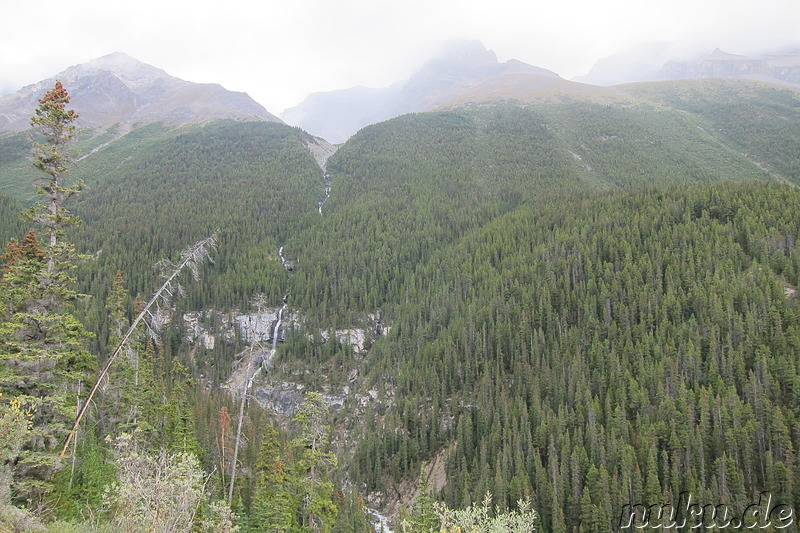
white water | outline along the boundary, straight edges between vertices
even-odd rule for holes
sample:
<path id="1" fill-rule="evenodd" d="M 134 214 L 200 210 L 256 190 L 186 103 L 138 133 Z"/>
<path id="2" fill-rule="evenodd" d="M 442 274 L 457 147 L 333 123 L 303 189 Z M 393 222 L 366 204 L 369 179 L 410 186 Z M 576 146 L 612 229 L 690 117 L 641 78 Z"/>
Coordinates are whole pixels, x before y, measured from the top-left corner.
<path id="1" fill-rule="evenodd" d="M 367 513 L 369 514 L 372 519 L 372 523 L 374 528 L 375 533 L 394 533 L 389 526 L 389 522 L 387 518 L 379 513 L 377 510 L 370 508 L 366 508 Z"/>
<path id="2" fill-rule="evenodd" d="M 246 385 L 245 390 L 245 395 L 246 397 L 248 392 L 251 388 L 254 380 L 256 376 L 262 368 L 262 366 L 258 366 L 249 378 Z"/>
<path id="3" fill-rule="evenodd" d="M 277 347 L 278 339 L 280 333 L 280 329 L 282 321 L 282 317 L 284 309 L 285 309 L 287 304 L 285 302 L 287 297 L 284 297 L 284 303 L 282 307 L 278 311 L 278 318 L 275 326 L 273 332 L 273 346 L 272 344 L 273 355 Z"/>
<path id="4" fill-rule="evenodd" d="M 330 196 L 331 192 L 331 176 L 326 172 L 323 177 L 325 182 L 324 195 L 323 199 L 318 202 L 318 211 L 321 216 L 324 214 L 322 210 L 323 206 L 327 200 Z"/>

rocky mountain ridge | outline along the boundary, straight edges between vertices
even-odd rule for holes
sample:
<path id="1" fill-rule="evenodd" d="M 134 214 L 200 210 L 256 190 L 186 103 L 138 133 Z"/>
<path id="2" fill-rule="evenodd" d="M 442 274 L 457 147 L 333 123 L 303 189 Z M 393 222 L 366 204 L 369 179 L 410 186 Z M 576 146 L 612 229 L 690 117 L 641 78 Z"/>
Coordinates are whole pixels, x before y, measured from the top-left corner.
<path id="1" fill-rule="evenodd" d="M 227 90 L 216 84 L 201 84 L 185 81 L 168 74 L 164 71 L 121 53 L 114 53 L 83 64 L 73 66 L 51 78 L 25 87 L 14 93 L 0 98 L 0 130 L 23 131 L 29 128 L 29 119 L 37 105 L 37 99 L 59 79 L 70 93 L 72 107 L 81 110 L 77 126 L 103 132 L 115 126 L 124 132 L 138 125 L 157 123 L 180 125 L 207 122 L 218 119 L 231 119 L 243 121 L 281 121 L 246 94 Z"/>
<path id="2" fill-rule="evenodd" d="M 718 48 L 709 54 L 691 56 L 688 52 L 668 43 L 650 43 L 602 59 L 596 62 L 588 74 L 574 78 L 574 81 L 606 86 L 632 82 L 708 78 L 733 78 L 767 82 L 794 87 L 800 87 L 800 47 L 790 47 L 756 54 L 744 55 L 729 53 Z"/>
<path id="3" fill-rule="evenodd" d="M 558 95 L 584 96 L 596 94 L 613 97 L 612 91 L 562 79 L 554 72 L 515 60 L 499 62 L 495 53 L 475 40 L 453 45 L 429 61 L 416 73 L 406 80 L 381 89 L 363 87 L 313 94 L 300 104 L 285 111 L 281 116 L 285 121 L 334 143 L 341 143 L 365 126 L 407 113 L 430 111 L 453 105 L 515 99 L 525 101 L 546 99 Z"/>
<path id="4" fill-rule="evenodd" d="M 657 75 L 657 80 L 666 80 L 700 78 L 739 78 L 770 82 L 778 84 L 800 87 L 800 48 L 770 53 L 755 57 L 727 53 L 717 48 L 707 57 L 694 61 L 667 61 Z"/>

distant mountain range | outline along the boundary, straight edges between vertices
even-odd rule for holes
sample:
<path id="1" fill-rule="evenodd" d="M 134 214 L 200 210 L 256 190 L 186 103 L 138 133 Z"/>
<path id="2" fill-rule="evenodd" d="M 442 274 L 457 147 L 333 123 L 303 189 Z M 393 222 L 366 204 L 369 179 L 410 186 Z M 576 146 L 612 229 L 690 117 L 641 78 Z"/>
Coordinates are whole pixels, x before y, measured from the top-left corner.
<path id="1" fill-rule="evenodd" d="M 304 491 L 303 445 L 291 444 L 292 418 L 308 392 L 319 392 L 332 414 L 331 448 L 340 462 L 327 471 L 360 493 L 331 499 L 341 510 L 335 528 L 345 530 L 364 502 L 395 518 L 421 493 L 417 478 L 456 508 L 466 507 L 489 492 L 504 509 L 529 496 L 541 531 L 612 531 L 613 512 L 631 501 L 662 502 L 684 488 L 701 490 L 700 500 L 747 502 L 760 490 L 797 505 L 800 438 L 797 350 L 800 273 L 800 90 L 741 79 L 693 79 L 601 86 L 578 83 L 516 61 L 501 62 L 476 42 L 448 51 L 408 80 L 386 89 L 363 89 L 318 96 L 317 123 L 404 115 L 364 127 L 336 151 L 298 128 L 277 122 L 244 95 L 181 81 L 123 55 L 109 56 L 62 77 L 83 122 L 109 128 L 106 134 L 78 140 L 84 156 L 69 172 L 87 186 L 68 206 L 84 222 L 67 236 L 85 256 L 74 271 L 81 300 L 73 309 L 95 335 L 87 345 L 98 358 L 112 352 L 114 323 L 108 311 L 123 278 L 126 311 L 162 282 L 151 266 L 218 230 L 219 245 L 201 280 L 186 283 L 187 299 L 175 302 L 162 340 L 146 350 L 144 330 L 129 346 L 141 353 L 140 396 L 126 367 L 118 367 L 94 405 L 76 456 L 75 486 L 56 482 L 51 499 L 67 518 L 101 497 L 89 452 L 113 456 L 104 439 L 129 427 L 125 413 L 139 412 L 143 446 L 186 446 L 225 467 L 224 406 L 235 406 L 237 392 L 252 385 L 240 439 L 247 443 L 236 485 L 242 524 L 264 524 L 264 505 L 282 505 L 294 518 L 304 513 L 299 497 L 275 498 L 262 490 L 265 450 L 285 467 L 283 494 Z M 23 238 L 31 225 L 17 216 L 32 199 L 36 175 L 25 133 L 0 132 L 0 243 Z M 33 102 L 52 81 L 22 90 L 0 114 L 26 129 Z M 677 68 L 682 73 L 754 72 L 746 60 L 716 54 L 710 65 Z M 247 345 L 255 328 L 273 339 Z M 220 486 L 219 467 L 207 480 Z M 4 307 L 0 325 L 11 324 Z"/>
<path id="2" fill-rule="evenodd" d="M 525 101 L 548 99 L 556 95 L 568 95 L 589 97 L 614 98 L 614 91 L 565 80 L 552 71 L 529 65 L 516 60 L 500 63 L 493 51 L 486 49 L 480 42 L 470 41 L 453 45 L 427 63 L 406 81 L 396 83 L 386 88 L 376 89 L 361 87 L 313 94 L 300 104 L 285 111 L 281 116 L 288 123 L 296 125 L 313 134 L 335 143 L 343 142 L 362 127 L 407 113 L 429 111 L 467 102 L 477 103 L 511 99 Z"/>
<path id="3" fill-rule="evenodd" d="M 652 44 L 623 52 L 598 61 L 587 75 L 575 78 L 575 81 L 604 86 L 630 82 L 706 78 L 734 78 L 755 80 L 796 87 L 800 87 L 800 48 L 789 48 L 753 56 L 738 55 L 725 52 L 718 48 L 709 55 L 697 57 L 693 59 L 674 59 L 675 51 L 671 46 L 665 43 L 652 43 Z"/>
<path id="4" fill-rule="evenodd" d="M 513 60 L 500 63 L 495 54 L 475 40 L 453 45 L 426 63 L 410 78 L 385 88 L 359 87 L 313 94 L 300 104 L 285 111 L 281 116 L 285 122 L 334 143 L 342 143 L 363 127 L 411 112 L 426 112 L 465 104 L 482 104 L 506 100 L 522 102 L 557 101 L 567 99 L 605 103 L 631 102 L 631 95 L 615 85 L 640 81 L 659 81 L 692 78 L 742 78 L 763 81 L 800 88 L 800 48 L 751 57 L 729 54 L 718 49 L 706 57 L 688 61 L 671 59 L 675 50 L 664 43 L 637 48 L 599 61 L 588 74 L 569 82 L 551 71 Z M 0 98 L 0 131 L 24 131 L 41 95 L 59 78 L 71 94 L 73 107 L 80 110 L 79 126 L 101 132 L 116 126 L 117 136 L 145 124 L 179 125 L 209 122 L 220 118 L 244 121 L 282 121 L 244 93 L 229 91 L 216 84 L 200 84 L 184 81 L 121 53 L 114 53 L 84 64 L 74 66 L 51 78 Z"/>
<path id="5" fill-rule="evenodd" d="M 15 93 L 0 98 L 0 130 L 22 131 L 29 129 L 29 119 L 37 105 L 37 99 L 58 80 L 64 84 L 72 98 L 71 105 L 80 110 L 78 126 L 101 131 L 117 126 L 124 132 L 138 125 L 157 123 L 176 125 L 207 122 L 218 119 L 233 119 L 243 121 L 280 121 L 246 94 L 227 90 L 216 84 L 201 84 L 185 81 L 169 75 L 164 71 L 121 53 L 114 53 L 86 63 L 71 67 L 50 79 L 23 88 Z"/>
<path id="6" fill-rule="evenodd" d="M 784 85 L 800 87 L 800 48 L 753 57 L 731 54 L 717 49 L 708 57 L 691 62 L 667 61 L 662 67 L 657 75 L 657 80 L 666 80 L 700 78 L 738 78 L 764 81 Z"/>
<path id="7" fill-rule="evenodd" d="M 495 54 L 476 41 L 455 44 L 427 63 L 409 79 L 381 89 L 361 87 L 313 94 L 300 104 L 285 111 L 281 118 L 333 143 L 342 143 L 362 127 L 410 112 L 424 112 L 461 104 L 511 100 L 526 102 L 560 99 L 566 97 L 592 101 L 617 102 L 629 98 L 611 86 L 630 82 L 701 78 L 742 78 L 800 87 L 800 49 L 792 49 L 751 57 L 729 54 L 717 49 L 709 56 L 689 61 L 674 60 L 675 48 L 663 43 L 655 43 L 600 60 L 587 75 L 568 82 L 553 72 L 514 60 L 499 63 Z"/>

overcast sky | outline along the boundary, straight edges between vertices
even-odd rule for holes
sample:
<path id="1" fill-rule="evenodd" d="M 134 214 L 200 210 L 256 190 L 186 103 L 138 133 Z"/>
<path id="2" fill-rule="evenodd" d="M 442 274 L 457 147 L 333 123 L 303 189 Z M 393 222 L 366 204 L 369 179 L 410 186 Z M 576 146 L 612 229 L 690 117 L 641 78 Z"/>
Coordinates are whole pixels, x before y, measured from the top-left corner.
<path id="1" fill-rule="evenodd" d="M 219 83 L 229 90 L 244 91 L 275 115 L 303 100 L 310 93 L 358 86 L 383 87 L 409 76 L 448 42 L 467 39 L 478 40 L 497 53 L 499 61 L 515 59 L 554 71 L 567 79 L 587 73 L 596 60 L 656 40 L 681 44 L 688 49 L 710 53 L 716 46 L 732 53 L 746 54 L 800 43 L 800 0 L 521 0 L 260 0 L 226 0 L 213 2 L 177 0 L 139 0 L 131 3 L 106 0 L 24 0 L 5 2 L 0 29 L 0 95 L 50 77 L 67 68 L 113 52 L 123 52 L 190 82 Z"/>

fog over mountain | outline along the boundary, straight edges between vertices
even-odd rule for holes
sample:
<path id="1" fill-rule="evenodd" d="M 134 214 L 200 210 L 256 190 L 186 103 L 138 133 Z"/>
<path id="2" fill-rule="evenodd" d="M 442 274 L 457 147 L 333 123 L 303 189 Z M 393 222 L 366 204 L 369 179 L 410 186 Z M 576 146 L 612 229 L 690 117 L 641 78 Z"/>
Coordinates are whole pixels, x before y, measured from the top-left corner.
<path id="1" fill-rule="evenodd" d="M 365 126 L 408 113 L 430 111 L 451 106 L 502 101 L 531 102 L 572 98 L 604 103 L 630 100 L 630 96 L 612 86 L 630 82 L 714 77 L 750 79 L 800 87 L 800 48 L 786 49 L 753 57 L 726 53 L 719 49 L 700 57 L 688 58 L 685 50 L 670 43 L 655 43 L 599 60 L 589 73 L 572 81 L 564 79 L 554 72 L 512 59 L 500 63 L 496 54 L 477 41 L 462 41 L 449 47 L 428 61 L 414 75 L 383 88 L 356 87 L 311 94 L 305 101 L 281 114 L 284 120 L 330 142 L 341 143 Z M 68 89 L 74 106 L 80 110 L 79 126 L 102 132 L 116 125 L 122 134 L 138 125 L 160 123 L 175 125 L 207 122 L 218 119 L 281 121 L 245 93 L 229 91 L 216 84 L 201 84 L 185 81 L 122 53 L 115 53 L 70 68 L 50 78 L 0 98 L 0 130 L 24 131 L 29 128 L 29 119 L 42 93 L 60 79 Z"/>
<path id="2" fill-rule="evenodd" d="M 741 55 L 718 49 L 698 55 L 689 53 L 674 44 L 664 43 L 652 43 L 648 45 L 638 47 L 599 60 L 586 75 L 574 78 L 576 81 L 605 86 L 631 82 L 702 78 L 734 78 L 764 81 L 781 85 L 800 86 L 800 47 L 791 47 L 770 51 L 755 55 Z"/>
<path id="3" fill-rule="evenodd" d="M 176 125 L 207 122 L 211 120 L 226 118 L 236 120 L 281 121 L 244 93 L 228 91 L 219 85 L 191 83 L 169 75 L 163 70 L 141 62 L 123 53 L 114 53 L 89 62 L 71 67 L 49 79 L 25 87 L 15 93 L 0 98 L 0 130 L 22 131 L 29 128 L 29 119 L 37 105 L 37 99 L 59 79 L 67 88 L 72 98 L 71 105 L 80 110 L 79 127 L 104 130 L 118 124 L 123 130 L 138 124 L 162 123 Z"/>
<path id="4" fill-rule="evenodd" d="M 557 93 L 588 93 L 596 90 L 563 79 L 554 72 L 515 60 L 499 62 L 495 53 L 476 41 L 464 41 L 451 46 L 429 61 L 409 79 L 381 89 L 374 89 L 362 87 L 313 94 L 300 104 L 285 111 L 281 116 L 286 122 L 300 127 L 313 134 L 335 143 L 341 143 L 364 126 L 407 113 L 433 110 L 452 104 L 489 101 L 499 99 L 516 99 L 524 101 Z"/>
<path id="5" fill-rule="evenodd" d="M 678 45 L 662 42 L 636 48 L 598 61 L 588 74 L 568 81 L 551 71 L 512 59 L 501 63 L 495 53 L 476 41 L 465 41 L 453 45 L 429 61 L 417 72 L 408 79 L 383 88 L 358 87 L 312 94 L 300 104 L 285 111 L 281 116 L 287 123 L 298 126 L 333 143 L 341 143 L 365 126 L 407 113 L 429 111 L 453 105 L 508 100 L 527 102 L 568 97 L 606 102 L 629 98 L 610 86 L 631 82 L 712 77 L 749 79 L 796 86 L 800 83 L 800 50 L 789 49 L 751 57 L 725 53 L 718 49 L 699 57 Z"/>
<path id="6" fill-rule="evenodd" d="M 576 81 L 605 86 L 638 81 L 650 81 L 655 80 L 660 69 L 668 60 L 676 58 L 674 47 L 667 42 L 657 42 L 633 48 L 624 51 L 598 60 L 587 74 L 573 78 Z"/>
<path id="7" fill-rule="evenodd" d="M 728 53 L 717 48 L 713 53 L 706 57 L 695 61 L 667 61 L 658 72 L 656 79 L 662 80 L 702 78 L 736 78 L 756 80 L 791 86 L 800 87 L 800 48 L 795 48 L 772 52 L 753 57 Z"/>

